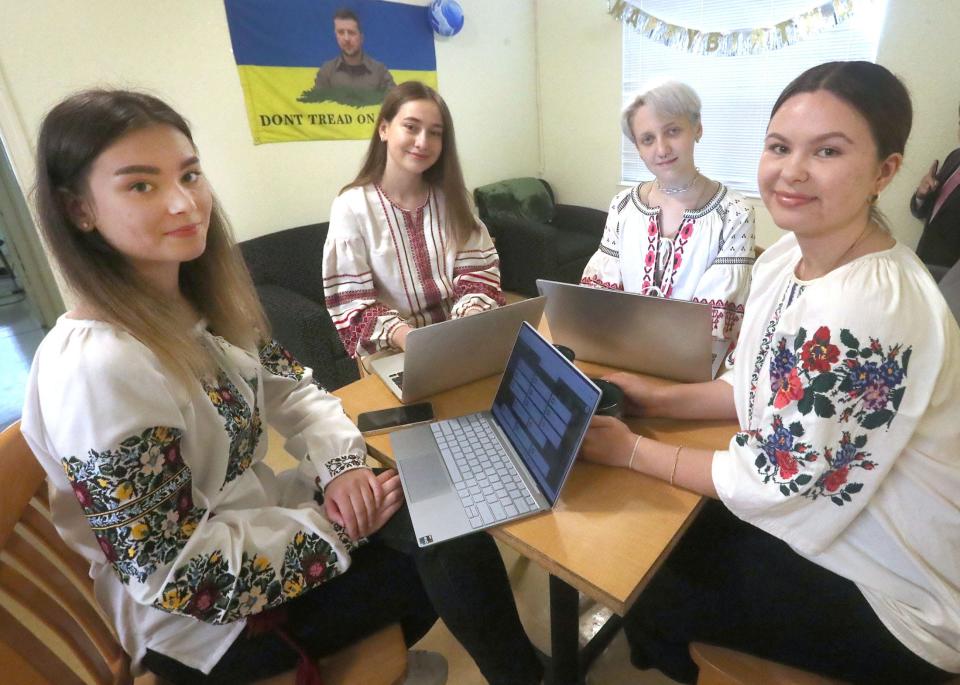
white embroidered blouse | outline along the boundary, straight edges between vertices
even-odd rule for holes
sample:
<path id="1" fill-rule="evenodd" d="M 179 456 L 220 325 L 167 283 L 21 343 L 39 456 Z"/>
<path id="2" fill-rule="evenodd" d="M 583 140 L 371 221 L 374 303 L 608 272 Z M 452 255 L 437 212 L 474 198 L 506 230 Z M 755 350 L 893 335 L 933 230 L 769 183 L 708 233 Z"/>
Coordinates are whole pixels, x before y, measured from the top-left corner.
<path id="1" fill-rule="evenodd" d="M 499 259 L 486 228 L 474 232 L 466 244 L 460 245 L 447 227 L 445 205 L 442 192 L 432 187 L 424 205 L 412 211 L 397 207 L 377 185 L 349 188 L 334 200 L 324 252 L 323 269 L 326 306 L 348 354 L 358 356 L 389 348 L 391 332 L 404 322 L 415 328 L 497 307 L 505 303 L 500 288 Z"/>
<path id="2" fill-rule="evenodd" d="M 603 236 L 598 250 L 588 262 L 581 280 L 582 284 L 649 295 L 702 302 L 712 306 L 713 338 L 735 341 L 750 287 L 750 272 L 754 259 L 754 226 L 753 209 L 747 205 L 741 195 L 720 184 L 718 190 L 702 209 L 684 211 L 681 228 L 672 239 L 662 238 L 659 207 L 651 207 L 641 202 L 641 184 L 615 196 L 610 207 Z"/>
<path id="3" fill-rule="evenodd" d="M 342 529 L 328 521 L 313 498 L 318 489 L 346 470 L 364 467 L 365 447 L 361 436 L 343 412 L 338 399 L 313 385 L 311 373 L 274 342 L 255 355 L 197 328 L 218 359 L 221 372 L 214 383 L 177 384 L 144 345 L 110 324 L 61 317 L 37 350 L 28 382 L 22 421 L 23 434 L 48 475 L 53 520 L 65 543 L 90 562 L 95 594 L 137 670 L 147 647 L 208 673 L 245 626 L 245 617 L 275 606 L 347 570 L 353 545 Z M 262 461 L 267 449 L 266 421 L 278 429 L 300 453 L 300 468 L 277 476 Z"/>
<path id="4" fill-rule="evenodd" d="M 885 626 L 908 648 L 945 671 L 960 671 L 960 330 L 932 278 L 916 256 L 902 245 L 857 259 L 817 279 L 803 283 L 792 275 L 801 255 L 794 235 L 789 233 L 758 258 L 738 344 L 736 366 L 722 378 L 732 383 L 741 432 L 713 459 L 713 479 L 721 500 L 738 516 L 784 540 L 804 557 L 856 583 Z M 803 610 L 803 597 L 792 598 L 797 610 Z"/>

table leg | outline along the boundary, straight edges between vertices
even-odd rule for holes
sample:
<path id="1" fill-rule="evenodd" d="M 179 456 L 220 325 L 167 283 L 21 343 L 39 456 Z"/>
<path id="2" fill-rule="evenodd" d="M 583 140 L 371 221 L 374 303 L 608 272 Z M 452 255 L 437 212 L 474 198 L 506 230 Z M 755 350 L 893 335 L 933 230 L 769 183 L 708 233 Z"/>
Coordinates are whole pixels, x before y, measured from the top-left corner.
<path id="1" fill-rule="evenodd" d="M 550 601 L 551 641 L 552 666 L 550 675 L 552 685 L 575 685 L 581 682 L 579 664 L 579 594 L 577 590 L 559 578 L 551 574 L 549 578 Z"/>
<path id="2" fill-rule="evenodd" d="M 622 617 L 613 614 L 588 643 L 581 650 L 579 646 L 579 594 L 577 590 L 556 576 L 550 575 L 550 606 L 551 630 L 552 671 L 549 675 L 551 685 L 582 685 L 585 681 L 587 672 L 595 660 L 605 649 L 622 626 Z"/>
<path id="3" fill-rule="evenodd" d="M 600 656 L 615 636 L 622 626 L 622 618 L 615 614 L 608 618 L 604 624 L 584 647 L 579 652 L 579 666 L 582 680 L 585 680 L 586 675 L 596 658 Z"/>

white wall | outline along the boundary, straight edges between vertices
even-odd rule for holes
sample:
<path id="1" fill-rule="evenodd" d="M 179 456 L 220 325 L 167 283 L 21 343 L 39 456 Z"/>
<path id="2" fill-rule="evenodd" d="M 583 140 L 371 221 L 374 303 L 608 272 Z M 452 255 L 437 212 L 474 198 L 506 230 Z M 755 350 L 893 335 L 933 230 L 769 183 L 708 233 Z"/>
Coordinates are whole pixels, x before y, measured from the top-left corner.
<path id="1" fill-rule="evenodd" d="M 32 149 L 44 113 L 68 92 L 99 85 L 148 89 L 167 100 L 191 121 L 205 169 L 241 240 L 292 226 L 326 220 L 335 192 L 354 177 L 367 143 L 362 141 L 329 141 L 252 145 L 241 89 L 233 58 L 223 3 L 218 0 L 83 0 L 32 0 L 28 2 L 3 1 L 0 43 L 0 129 L 21 184 L 30 186 L 34 173 Z M 539 160 L 536 101 L 533 0 L 461 0 L 467 21 L 459 36 L 436 42 L 439 87 L 454 115 L 462 164 L 469 187 L 512 176 L 536 174 Z"/>
<path id="2" fill-rule="evenodd" d="M 537 0 L 537 44 L 540 78 L 543 176 L 553 184 L 562 201 L 606 209 L 612 196 L 619 191 L 619 116 L 621 65 L 621 25 L 606 13 L 606 2 L 575 0 Z M 957 107 L 960 96 L 952 62 L 944 59 L 944 45 L 960 33 L 960 4 L 953 0 L 890 0 L 877 61 L 892 70 L 906 82 L 914 101 L 914 129 L 907 148 L 903 170 L 881 197 L 880 206 L 890 219 L 895 236 L 913 247 L 923 226 L 909 214 L 907 203 L 920 178 L 935 157 L 941 160 L 957 145 Z M 758 243 L 767 246 L 781 234 L 764 208 L 757 202 Z"/>

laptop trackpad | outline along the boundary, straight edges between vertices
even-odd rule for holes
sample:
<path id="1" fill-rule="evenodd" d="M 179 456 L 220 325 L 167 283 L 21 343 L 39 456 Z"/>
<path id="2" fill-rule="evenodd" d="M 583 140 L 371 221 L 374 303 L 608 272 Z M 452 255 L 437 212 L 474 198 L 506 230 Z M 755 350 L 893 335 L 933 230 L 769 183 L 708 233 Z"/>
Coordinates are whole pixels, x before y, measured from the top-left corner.
<path id="1" fill-rule="evenodd" d="M 441 457 L 434 454 L 426 454 L 426 455 L 405 459 L 403 466 L 407 490 L 406 494 L 409 502 L 417 502 L 449 492 L 451 488 L 451 483 Z"/>

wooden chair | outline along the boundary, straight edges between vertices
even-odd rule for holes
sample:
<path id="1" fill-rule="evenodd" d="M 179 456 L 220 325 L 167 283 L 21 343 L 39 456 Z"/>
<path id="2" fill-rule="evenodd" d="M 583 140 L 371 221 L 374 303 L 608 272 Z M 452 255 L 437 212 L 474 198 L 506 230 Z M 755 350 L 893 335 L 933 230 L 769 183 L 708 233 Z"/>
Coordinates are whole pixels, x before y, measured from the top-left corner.
<path id="1" fill-rule="evenodd" d="M 0 508 L 0 661 L 3 673 L 0 680 L 11 685 L 131 684 L 128 659 L 95 601 L 87 562 L 66 547 L 51 522 L 44 472 L 21 435 L 19 421 L 0 433 L 0 483 L 4 484 Z M 345 685 L 349 684 L 392 685 L 405 678 L 407 654 L 400 626 L 395 624 L 319 662 L 325 685 Z M 294 671 L 266 680 L 261 685 L 279 685 L 294 682 Z M 159 682 L 151 676 L 137 679 L 138 683 Z"/>
<path id="2" fill-rule="evenodd" d="M 791 667 L 732 650 L 702 643 L 694 643 L 689 646 L 691 656 L 699 668 L 697 685 L 843 685 L 843 681 L 823 677 Z"/>
<path id="3" fill-rule="evenodd" d="M 828 678 L 729 649 L 701 643 L 692 643 L 690 647 L 690 654 L 700 670 L 697 685 L 844 685 L 845 681 Z M 950 680 L 946 685 L 960 685 L 960 676 Z"/>

